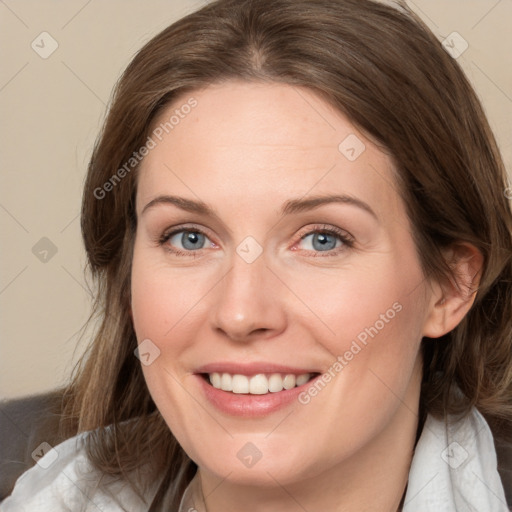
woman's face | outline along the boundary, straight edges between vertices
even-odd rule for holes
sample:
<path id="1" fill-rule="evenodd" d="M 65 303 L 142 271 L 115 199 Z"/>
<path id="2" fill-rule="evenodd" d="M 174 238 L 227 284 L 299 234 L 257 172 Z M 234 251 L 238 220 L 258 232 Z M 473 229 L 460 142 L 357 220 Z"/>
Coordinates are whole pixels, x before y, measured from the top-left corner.
<path id="1" fill-rule="evenodd" d="M 273 483 L 269 474 L 283 485 L 319 474 L 360 454 L 402 428 L 410 432 L 415 425 L 421 375 L 420 342 L 427 326 L 432 294 L 422 272 L 404 206 L 397 191 L 391 160 L 345 118 L 308 90 L 281 84 L 258 84 L 232 81 L 208 87 L 175 101 L 157 121 L 150 150 L 139 171 L 136 209 L 138 221 L 132 268 L 132 312 L 147 384 L 154 400 L 177 440 L 202 470 L 240 482 Z"/>

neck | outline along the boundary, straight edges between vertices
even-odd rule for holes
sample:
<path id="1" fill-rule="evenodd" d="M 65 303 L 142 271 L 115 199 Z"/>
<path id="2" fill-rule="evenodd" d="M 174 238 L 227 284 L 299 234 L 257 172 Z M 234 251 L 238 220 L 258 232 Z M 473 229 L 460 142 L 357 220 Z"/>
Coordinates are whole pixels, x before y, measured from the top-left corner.
<path id="1" fill-rule="evenodd" d="M 417 434 L 419 393 L 420 381 L 411 384 L 407 395 L 383 430 L 374 437 L 366 446 L 351 457 L 339 463 L 313 478 L 282 486 L 274 476 L 269 475 L 268 485 L 264 487 L 260 486 L 242 485 L 227 478 L 222 479 L 204 469 L 198 469 L 207 512 L 222 512 L 226 510 L 243 510 L 247 512 L 271 512 L 277 510 L 292 512 L 308 510 L 327 510 L 335 512 L 357 512 L 375 510 L 382 512 L 396 512 L 399 508 L 406 486 Z"/>

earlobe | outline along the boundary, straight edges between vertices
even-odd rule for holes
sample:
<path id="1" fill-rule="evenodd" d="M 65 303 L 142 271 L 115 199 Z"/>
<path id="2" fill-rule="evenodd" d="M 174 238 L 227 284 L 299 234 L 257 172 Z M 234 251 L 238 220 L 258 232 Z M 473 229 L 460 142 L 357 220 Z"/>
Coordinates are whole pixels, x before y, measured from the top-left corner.
<path id="1" fill-rule="evenodd" d="M 483 255 L 476 247 L 468 243 L 458 243 L 450 247 L 444 254 L 446 260 L 453 272 L 448 279 L 441 283 L 432 283 L 431 298 L 428 308 L 428 312 L 423 331 L 423 336 L 434 338 L 440 337 L 454 329 L 463 319 L 470 309 L 474 302 L 480 281 L 483 263 Z"/>

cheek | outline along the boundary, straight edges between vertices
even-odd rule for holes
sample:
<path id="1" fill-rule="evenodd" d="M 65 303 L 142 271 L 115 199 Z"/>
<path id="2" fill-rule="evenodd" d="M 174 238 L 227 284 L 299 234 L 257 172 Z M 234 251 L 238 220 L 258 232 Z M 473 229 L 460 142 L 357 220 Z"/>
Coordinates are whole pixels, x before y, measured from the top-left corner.
<path id="1" fill-rule="evenodd" d="M 316 280 L 315 292 L 309 287 L 308 304 L 322 321 L 314 320 L 316 339 L 330 355 L 331 364 L 324 371 L 325 385 L 312 386 L 298 398 L 308 417 L 319 417 L 315 431 L 320 438 L 337 440 L 324 448 L 323 456 L 334 464 L 337 459 L 347 457 L 377 435 L 391 420 L 405 402 L 408 409 L 414 411 L 422 365 L 417 365 L 418 352 L 421 341 L 422 309 L 424 303 L 422 287 L 415 289 L 411 282 L 421 278 L 421 271 L 413 268 L 406 276 L 404 272 L 386 272 L 382 269 L 361 274 L 348 272 L 344 279 L 338 283 Z M 305 279 L 303 284 L 306 291 Z"/>
<path id="2" fill-rule="evenodd" d="M 177 329 L 181 329 L 190 323 L 182 320 L 194 315 L 200 301 L 208 292 L 210 280 L 207 276 L 199 277 L 198 272 L 190 269 L 173 269 L 161 258 L 143 250 L 138 250 L 135 246 L 131 280 L 132 308 L 134 327 L 139 341 L 148 337 L 154 340 L 157 345 L 172 336 L 172 332 Z M 173 341 L 173 347 L 178 348 L 181 337 Z"/>
<path id="3" fill-rule="evenodd" d="M 185 391 L 188 383 L 186 370 L 180 366 L 180 361 L 190 348 L 190 342 L 194 333 L 193 324 L 190 320 L 196 313 L 199 298 L 204 296 L 207 291 L 205 280 L 197 279 L 178 269 L 174 271 L 162 263 L 162 259 L 135 244 L 131 279 L 132 309 L 133 323 L 138 342 L 148 339 L 159 349 L 158 356 L 148 365 L 142 364 L 143 373 L 150 393 L 157 407 L 162 414 L 170 429 L 194 460 L 199 460 L 200 456 L 197 452 L 190 426 L 204 422 L 200 409 L 191 404 L 190 394 Z"/>
<path id="4" fill-rule="evenodd" d="M 313 281 L 305 274 L 295 280 L 297 294 L 308 298 L 308 306 L 316 318 L 309 318 L 309 329 L 314 325 L 315 338 L 330 356 L 331 362 L 327 377 L 333 403 L 344 403 L 344 415 L 332 419 L 333 423 L 347 422 L 349 418 L 367 418 L 367 427 L 384 422 L 383 417 L 390 414 L 399 403 L 398 397 L 404 396 L 413 375 L 421 341 L 425 302 L 422 271 L 412 252 L 404 258 L 375 258 L 370 265 L 362 265 L 357 268 L 346 268 L 334 278 L 324 272 L 317 272 Z M 313 397 L 304 396 L 304 403 Z M 359 427 L 348 435 L 360 432 Z"/>
<path id="5" fill-rule="evenodd" d="M 417 263 L 402 265 L 400 260 L 382 258 L 380 262 L 375 259 L 369 264 L 356 267 L 347 266 L 338 272 L 317 271 L 297 273 L 288 277 L 297 296 L 304 297 L 309 314 L 309 319 L 324 343 L 329 346 L 331 353 L 339 354 L 349 349 L 352 341 L 357 340 L 362 346 L 369 345 L 370 341 L 388 340 L 388 350 L 406 340 L 411 340 L 410 335 L 420 331 L 424 305 L 422 283 L 424 279 L 421 269 Z"/>

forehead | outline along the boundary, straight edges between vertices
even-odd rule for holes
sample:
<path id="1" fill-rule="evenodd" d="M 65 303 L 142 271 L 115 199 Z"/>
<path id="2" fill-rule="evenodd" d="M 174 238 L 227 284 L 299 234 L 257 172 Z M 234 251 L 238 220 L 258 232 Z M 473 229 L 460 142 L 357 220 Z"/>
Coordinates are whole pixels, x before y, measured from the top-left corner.
<path id="1" fill-rule="evenodd" d="M 272 198 L 276 202 L 283 202 L 290 197 L 338 193 L 356 195 L 371 203 L 373 208 L 397 216 L 403 209 L 397 191 L 391 159 L 366 137 L 344 116 L 308 89 L 282 84 L 251 83 L 232 81 L 210 86 L 179 97 L 154 121 L 152 137 L 156 144 L 142 162 L 138 177 L 137 212 L 156 195 L 164 193 L 180 194 L 190 197 L 196 196 L 205 201 L 232 204 L 236 199 L 261 204 Z"/>

